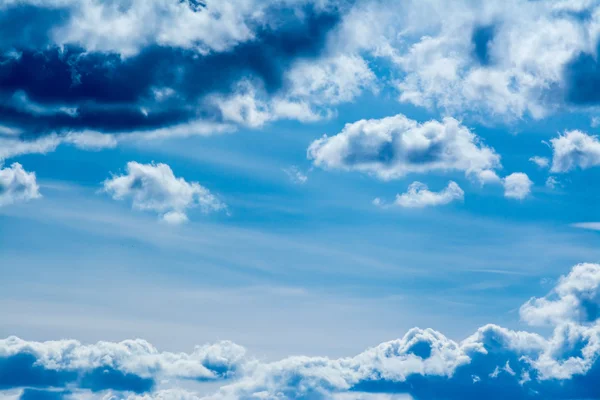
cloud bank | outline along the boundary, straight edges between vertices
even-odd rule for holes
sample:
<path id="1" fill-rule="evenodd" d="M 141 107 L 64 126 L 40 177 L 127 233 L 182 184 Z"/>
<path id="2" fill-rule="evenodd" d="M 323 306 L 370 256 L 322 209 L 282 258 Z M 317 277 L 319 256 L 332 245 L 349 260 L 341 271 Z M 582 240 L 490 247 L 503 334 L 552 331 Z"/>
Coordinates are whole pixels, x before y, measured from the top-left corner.
<path id="1" fill-rule="evenodd" d="M 401 338 L 380 344 L 353 357 L 336 359 L 298 356 L 268 363 L 258 361 L 247 356 L 243 348 L 228 341 L 199 347 L 191 353 L 162 353 L 143 340 L 124 341 L 119 343 L 103 342 L 87 346 L 76 341 L 30 342 L 13 337 L 0 341 L 0 389 L 24 398 L 32 395 L 31 388 L 54 394 L 58 398 L 83 398 L 170 399 L 371 399 L 375 400 L 410 399 L 552 399 L 600 399 L 600 312 L 600 264 L 575 265 L 570 273 L 561 278 L 554 289 L 544 297 L 530 299 L 520 309 L 521 320 L 532 325 L 546 324 L 554 329 L 549 337 L 524 331 L 514 331 L 492 324 L 484 326 L 464 340 L 457 342 L 432 329 L 413 328 Z M 205 380 L 231 379 L 213 394 L 199 394 L 178 386 L 182 379 Z M 157 381 L 171 378 L 171 387 L 157 387 Z"/>

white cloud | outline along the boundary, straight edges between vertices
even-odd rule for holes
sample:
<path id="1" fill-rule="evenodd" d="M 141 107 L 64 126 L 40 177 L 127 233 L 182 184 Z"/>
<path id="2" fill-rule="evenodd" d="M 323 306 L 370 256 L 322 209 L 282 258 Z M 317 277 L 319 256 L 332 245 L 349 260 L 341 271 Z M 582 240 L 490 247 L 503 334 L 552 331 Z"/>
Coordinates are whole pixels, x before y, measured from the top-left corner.
<path id="1" fill-rule="evenodd" d="M 292 183 L 299 184 L 304 184 L 308 181 L 308 177 L 304 172 L 300 171 L 298 167 L 296 166 L 292 166 L 288 168 L 286 168 L 283 170 L 288 177 Z"/>
<path id="2" fill-rule="evenodd" d="M 62 370 L 82 372 L 89 371 L 96 368 L 109 367 L 121 372 L 134 374 L 144 378 L 160 379 L 171 378 L 194 379 L 216 379 L 230 376 L 245 361 L 245 348 L 228 341 L 198 346 L 191 353 L 182 353 L 160 352 L 148 342 L 140 339 L 123 341 L 118 343 L 101 341 L 95 344 L 84 344 L 75 340 L 64 340 L 41 342 L 26 341 L 16 337 L 0 340 L 0 358 L 8 358 L 16 355 L 28 354 L 33 356 L 35 364 L 49 370 Z"/>
<path id="3" fill-rule="evenodd" d="M 61 138 L 62 142 L 71 144 L 80 149 L 85 150 L 99 150 L 109 148 L 113 148 L 117 146 L 117 140 L 115 136 L 111 134 L 104 134 L 99 132 L 89 131 L 83 131 L 81 132 L 70 132 Z"/>
<path id="4" fill-rule="evenodd" d="M 434 206 L 445 205 L 458 200 L 463 200 L 464 196 L 464 192 L 457 183 L 451 181 L 441 192 L 431 192 L 426 185 L 420 182 L 413 182 L 409 187 L 407 192 L 396 196 L 395 204 L 405 208 L 420 208 Z"/>
<path id="5" fill-rule="evenodd" d="M 550 189 L 554 189 L 559 185 L 559 181 L 554 177 L 553 176 L 549 176 L 546 181 L 545 184 L 546 187 Z"/>
<path id="6" fill-rule="evenodd" d="M 600 222 L 584 222 L 580 223 L 577 223 L 570 225 L 577 228 L 592 230 L 600 231 Z"/>
<path id="7" fill-rule="evenodd" d="M 357 13 L 347 18 L 344 32 L 349 33 L 354 29 L 357 33 L 347 35 L 349 44 L 368 51 L 375 57 L 387 59 L 396 67 L 399 78 L 396 83 L 401 101 L 430 108 L 440 108 L 454 115 L 476 114 L 486 119 L 518 120 L 524 116 L 542 118 L 563 105 L 567 85 L 564 72 L 567 65 L 582 52 L 595 53 L 599 14 L 597 4 L 590 4 L 590 19 L 573 17 L 573 10 L 557 9 L 554 2 L 517 0 L 476 2 L 465 0 L 447 2 L 435 0 L 401 2 L 385 1 L 365 7 L 366 13 Z M 483 31 L 479 46 L 475 44 L 474 36 L 481 27 Z"/>
<path id="8" fill-rule="evenodd" d="M 521 200 L 525 198 L 530 194 L 533 183 L 525 173 L 512 173 L 503 179 L 504 193 L 505 197 L 513 199 Z"/>
<path id="9" fill-rule="evenodd" d="M 126 174 L 114 176 L 103 183 L 104 190 L 117 200 L 131 199 L 133 208 L 141 210 L 150 210 L 159 213 L 164 221 L 170 223 L 179 223 L 187 221 L 186 209 L 199 206 L 203 212 L 209 212 L 223 210 L 226 206 L 207 189 L 196 182 L 189 183 L 182 178 L 177 178 L 169 166 L 165 164 L 141 164 L 133 161 L 126 164 Z"/>
<path id="10" fill-rule="evenodd" d="M 25 171 L 20 163 L 14 163 L 9 167 L 2 168 L 0 163 L 0 207 L 19 202 L 27 201 L 41 197 L 36 179 L 35 173 Z"/>
<path id="11" fill-rule="evenodd" d="M 557 138 L 550 139 L 553 150 L 553 157 L 551 171 L 557 173 L 562 173 L 570 171 L 576 168 L 586 169 L 596 166 L 600 166 L 600 141 L 597 136 L 592 136 L 580 131 L 575 130 L 567 132 Z"/>
<path id="12" fill-rule="evenodd" d="M 600 264 L 579 264 L 544 298 L 530 300 L 521 307 L 521 316 L 528 324 L 549 323 L 554 329 L 548 338 L 535 333 L 511 330 L 495 325 L 485 325 L 463 341 L 455 341 L 432 329 L 411 329 L 401 338 L 382 343 L 352 357 L 337 358 L 297 356 L 271 362 L 263 362 L 246 358 L 244 349 L 230 342 L 225 342 L 199 347 L 190 353 L 161 352 L 143 340 L 130 340 L 118 343 L 100 342 L 94 345 L 85 345 L 73 340 L 30 342 L 13 337 L 0 341 L 0 360 L 10 363 L 12 355 L 33 356 L 30 362 L 38 368 L 56 371 L 73 371 L 77 374 L 55 385 L 55 389 L 68 388 L 74 398 L 82 399 L 122 397 L 131 400 L 157 400 L 328 399 L 397 400 L 413 397 L 425 400 L 436 400 L 440 393 L 445 393 L 448 400 L 463 400 L 466 392 L 477 398 L 513 398 L 556 399 L 597 397 L 597 373 L 600 360 L 600 313 L 594 313 L 600 305 Z M 160 386 L 143 394 L 124 393 L 108 385 L 105 392 L 94 394 L 77 387 L 78 377 L 96 368 L 111 369 L 160 382 Z M 213 394 L 201 394 L 186 390 L 180 379 L 213 379 L 230 378 Z M 10 389 L 27 388 L 30 375 L 22 374 L 19 383 Z"/>
<path id="13" fill-rule="evenodd" d="M 455 119 L 447 117 L 440 121 L 432 120 L 421 124 L 402 115 L 398 115 L 381 119 L 362 120 L 347 124 L 339 134 L 330 137 L 326 136 L 313 142 L 308 149 L 308 156 L 316 166 L 332 169 L 350 170 L 366 172 L 385 180 L 399 178 L 410 173 L 425 173 L 435 171 L 461 171 L 468 175 L 478 176 L 484 171 L 500 167 L 500 156 L 491 148 L 485 146 L 477 136 Z"/>
<path id="14" fill-rule="evenodd" d="M 521 307 L 520 314 L 522 319 L 532 325 L 556 325 L 566 321 L 571 321 L 581 323 L 594 323 L 600 316 L 600 264 L 577 264 L 567 276 L 563 276 L 551 293 L 544 297 L 531 299 Z"/>
<path id="15" fill-rule="evenodd" d="M 546 157 L 536 156 L 534 156 L 528 159 L 535 164 L 539 167 L 542 168 L 546 168 L 549 166 L 550 162 L 550 160 Z"/>

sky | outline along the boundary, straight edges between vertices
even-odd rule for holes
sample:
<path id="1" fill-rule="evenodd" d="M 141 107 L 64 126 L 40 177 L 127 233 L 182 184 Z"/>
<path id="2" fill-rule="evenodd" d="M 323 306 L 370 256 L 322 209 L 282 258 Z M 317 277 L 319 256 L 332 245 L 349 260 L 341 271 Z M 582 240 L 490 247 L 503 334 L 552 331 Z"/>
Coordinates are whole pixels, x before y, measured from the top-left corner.
<path id="1" fill-rule="evenodd" d="M 600 399 L 600 63 L 600 1 L 588 0 L 455 0 L 0 0 L 0 399 L 131 400 L 327 400 Z"/>

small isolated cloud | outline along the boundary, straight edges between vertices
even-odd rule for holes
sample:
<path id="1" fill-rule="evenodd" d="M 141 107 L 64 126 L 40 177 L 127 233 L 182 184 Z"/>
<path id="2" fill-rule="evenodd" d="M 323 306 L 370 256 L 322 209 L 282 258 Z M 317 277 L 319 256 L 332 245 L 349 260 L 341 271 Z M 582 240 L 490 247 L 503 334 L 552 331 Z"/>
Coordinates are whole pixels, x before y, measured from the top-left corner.
<path id="1" fill-rule="evenodd" d="M 288 177 L 292 183 L 299 184 L 304 184 L 308 181 L 308 177 L 306 174 L 299 170 L 300 169 L 296 166 L 291 166 L 291 167 L 283 169 L 283 170 Z"/>
<path id="2" fill-rule="evenodd" d="M 0 163 L 0 207 L 19 202 L 27 201 L 41 197 L 36 179 L 35 173 L 25 171 L 20 163 L 13 163 L 10 167 L 2 168 Z"/>
<path id="3" fill-rule="evenodd" d="M 521 319 L 532 325 L 556 325 L 568 321 L 579 323 L 592 323 L 600 318 L 600 265 L 586 263 L 576 265 L 568 275 L 561 277 L 556 287 L 546 296 L 539 298 L 532 298 L 520 308 Z"/>
<path id="4" fill-rule="evenodd" d="M 571 225 L 573 227 L 583 229 L 591 230 L 600 231 L 600 222 L 584 222 L 580 223 L 576 223 Z"/>
<path id="5" fill-rule="evenodd" d="M 406 208 L 418 208 L 445 205 L 457 200 L 463 200 L 464 196 L 464 192 L 457 183 L 451 181 L 441 192 L 431 192 L 426 185 L 420 182 L 413 182 L 409 187 L 407 192 L 402 194 L 397 195 L 395 202 L 396 205 Z"/>
<path id="6" fill-rule="evenodd" d="M 546 157 L 536 156 L 534 156 L 528 159 L 535 164 L 539 167 L 542 168 L 546 168 L 549 166 L 550 162 L 550 160 Z"/>
<path id="7" fill-rule="evenodd" d="M 553 176 L 549 176 L 546 181 L 545 184 L 546 187 L 550 189 L 554 189 L 559 185 L 559 181 L 554 177 Z"/>
<path id="8" fill-rule="evenodd" d="M 325 136 L 313 142 L 308 149 L 308 156 L 315 165 L 323 168 L 365 172 L 384 180 L 399 178 L 411 173 L 425 173 L 435 171 L 460 171 L 476 177 L 483 171 L 500 168 L 500 156 L 491 148 L 484 145 L 479 138 L 459 121 L 449 117 L 439 121 L 433 120 L 421 123 L 399 114 L 395 116 L 379 119 L 362 120 L 346 125 L 341 132 L 331 137 Z"/>
<path id="9" fill-rule="evenodd" d="M 525 198 L 530 194 L 533 183 L 525 173 L 519 173 L 514 173 L 505 177 L 503 180 L 504 191 L 504 195 L 506 198 L 515 199 L 521 200 Z"/>
<path id="10" fill-rule="evenodd" d="M 596 136 L 592 136 L 577 130 L 573 130 L 565 133 L 565 134 L 551 140 L 551 144 L 553 149 L 553 157 L 551 171 L 557 173 L 562 173 L 570 171 L 577 168 L 585 169 L 600 165 L 600 139 Z"/>
<path id="11" fill-rule="evenodd" d="M 177 178 L 169 166 L 165 164 L 142 164 L 132 161 L 126 165 L 126 174 L 114 176 L 103 183 L 104 190 L 117 200 L 131 199 L 133 209 L 154 211 L 160 214 L 163 221 L 175 224 L 187 221 L 187 216 L 185 212 L 188 208 L 198 207 L 205 213 L 222 210 L 227 207 L 207 189 L 196 182 L 188 182 L 182 178 Z"/>

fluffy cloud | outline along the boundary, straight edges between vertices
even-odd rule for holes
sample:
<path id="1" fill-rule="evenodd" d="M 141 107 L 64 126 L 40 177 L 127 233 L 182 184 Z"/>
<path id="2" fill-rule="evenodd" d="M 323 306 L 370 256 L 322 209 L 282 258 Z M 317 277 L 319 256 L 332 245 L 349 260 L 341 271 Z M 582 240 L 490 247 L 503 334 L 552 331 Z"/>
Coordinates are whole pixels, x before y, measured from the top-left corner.
<path id="1" fill-rule="evenodd" d="M 415 1 L 401 2 L 385 1 L 365 6 L 352 19 L 348 18 L 344 32 L 349 32 L 354 28 L 360 34 L 348 35 L 346 42 L 370 52 L 374 57 L 391 61 L 401 78 L 395 80 L 401 101 L 424 107 L 441 109 L 454 114 L 475 114 L 487 119 L 517 120 L 525 116 L 540 118 L 563 106 L 585 106 L 598 104 L 599 98 L 592 82 L 598 82 L 596 45 L 600 14 L 597 2 L 564 2 L 519 0 L 475 2 L 468 0 L 446 2 L 435 0 Z M 573 8 L 574 3 L 585 5 Z"/>
<path id="2" fill-rule="evenodd" d="M 451 181 L 441 192 L 431 192 L 426 185 L 420 182 L 413 182 L 409 187 L 407 192 L 402 194 L 397 195 L 395 204 L 405 208 L 420 208 L 434 206 L 445 205 L 457 200 L 462 200 L 464 197 L 464 192 L 457 183 Z"/>
<path id="3" fill-rule="evenodd" d="M 539 156 L 534 156 L 529 159 L 529 161 L 530 161 L 537 165 L 538 167 L 542 168 L 546 168 L 549 166 L 550 162 L 550 161 L 548 158 Z"/>
<path id="4" fill-rule="evenodd" d="M 189 183 L 182 178 L 177 178 L 169 166 L 165 164 L 142 164 L 132 161 L 126 165 L 126 174 L 114 176 L 103 183 L 105 191 L 111 195 L 115 200 L 131 199 L 133 208 L 141 210 L 150 210 L 159 213 L 165 222 L 175 224 L 187 221 L 186 209 L 199 206 L 203 212 L 209 212 L 223 210 L 226 206 L 220 201 L 207 189 L 196 182 Z"/>
<path id="5" fill-rule="evenodd" d="M 516 199 L 521 200 L 525 198 L 530 194 L 533 183 L 525 173 L 519 173 L 513 173 L 505 177 L 502 182 L 504 187 L 504 196 L 511 199 Z"/>
<path id="6" fill-rule="evenodd" d="M 557 173 L 562 173 L 570 171 L 576 168 L 586 169 L 592 167 L 600 165 L 600 140 L 595 136 L 591 136 L 579 131 L 575 130 L 566 132 L 565 134 L 551 140 L 551 144 L 553 149 L 553 157 L 551 171 Z"/>
<path id="7" fill-rule="evenodd" d="M 54 390 L 55 398 L 75 399 L 114 398 L 137 400 L 351 399 L 378 400 L 420 399 L 437 400 L 442 392 L 445 399 L 594 399 L 600 397 L 600 389 L 597 384 L 600 373 L 600 316 L 599 310 L 600 264 L 581 264 L 574 267 L 547 296 L 527 301 L 521 308 L 522 319 L 530 324 L 548 323 L 555 329 L 549 337 L 524 331 L 514 331 L 495 325 L 485 325 L 464 340 L 457 342 L 432 329 L 412 329 L 401 338 L 382 343 L 355 356 L 337 359 L 298 356 L 267 363 L 247 358 L 244 349 L 228 341 L 196 348 L 192 353 L 176 353 L 160 352 L 143 340 L 124 341 L 119 343 L 101 342 L 94 345 L 84 345 L 76 341 L 28 342 L 12 337 L 0 342 L 0 390 Z M 199 394 L 182 388 L 180 379 L 212 380 L 233 378 L 212 394 Z M 156 382 L 171 380 L 170 387 L 157 387 Z"/>
<path id="8" fill-rule="evenodd" d="M 7 389 L 27 387 L 45 389 L 74 387 L 97 392 L 111 389 L 126 392 L 143 393 L 151 391 L 160 379 L 190 379 L 202 381 L 224 379 L 232 376 L 244 360 L 245 350 L 241 347 L 230 342 L 220 342 L 215 344 L 196 347 L 192 353 L 178 353 L 160 352 L 145 340 L 129 340 L 117 343 L 103 342 L 87 345 L 74 340 L 67 340 L 43 342 L 28 342 L 15 337 L 10 337 L 0 341 L 0 389 Z"/>
<path id="9" fill-rule="evenodd" d="M 27 201 L 41 197 L 36 179 L 35 173 L 25 171 L 20 163 L 14 163 L 9 167 L 2 168 L 0 163 L 0 207 L 18 202 Z"/>
<path id="10" fill-rule="evenodd" d="M 538 325 L 548 324 L 555 325 L 565 321 L 571 321 L 579 323 L 589 323 L 600 319 L 600 266 L 596 264 L 581 264 L 574 267 L 570 274 L 561 278 L 554 290 L 546 296 L 541 298 L 533 298 L 521 307 L 520 311 L 522 319 L 531 324 Z"/>
<path id="11" fill-rule="evenodd" d="M 346 125 L 340 133 L 330 137 L 326 136 L 313 142 L 308 149 L 308 156 L 316 166 L 332 169 L 352 170 L 370 173 L 381 179 L 391 179 L 398 178 L 410 173 L 425 173 L 435 171 L 461 171 L 468 175 L 477 176 L 483 172 L 500 167 L 500 156 L 491 148 L 485 146 L 477 136 L 455 119 L 448 117 L 440 121 L 432 120 L 421 124 L 402 115 L 398 115 L 381 119 L 360 120 Z"/>

